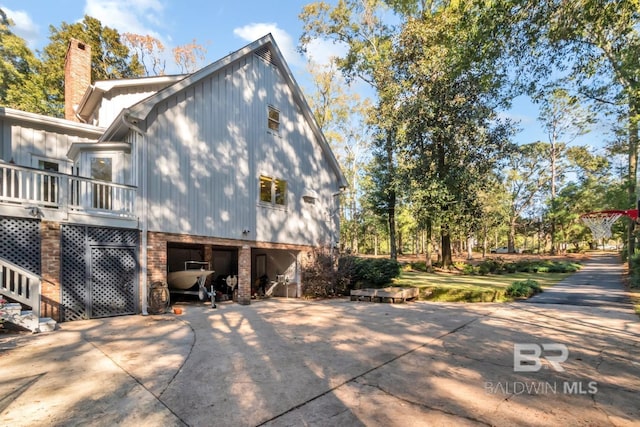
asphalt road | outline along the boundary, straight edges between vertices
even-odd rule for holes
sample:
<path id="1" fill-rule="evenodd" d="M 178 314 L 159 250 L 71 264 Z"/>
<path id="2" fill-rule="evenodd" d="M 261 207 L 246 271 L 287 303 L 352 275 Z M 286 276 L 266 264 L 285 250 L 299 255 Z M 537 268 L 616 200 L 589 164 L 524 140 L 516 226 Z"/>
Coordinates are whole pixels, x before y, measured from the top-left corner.
<path id="1" fill-rule="evenodd" d="M 600 255 L 593 257 L 587 261 L 582 269 L 549 289 L 522 302 L 532 304 L 557 304 L 579 306 L 587 306 L 631 308 L 632 303 L 628 295 L 624 290 L 621 281 L 621 267 L 618 255 Z"/>

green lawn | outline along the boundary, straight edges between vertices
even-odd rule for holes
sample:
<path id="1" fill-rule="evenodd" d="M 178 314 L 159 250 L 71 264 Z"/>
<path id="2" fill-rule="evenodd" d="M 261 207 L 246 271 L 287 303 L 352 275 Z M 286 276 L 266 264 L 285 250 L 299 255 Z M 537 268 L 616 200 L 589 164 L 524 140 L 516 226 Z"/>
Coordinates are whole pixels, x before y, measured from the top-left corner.
<path id="1" fill-rule="evenodd" d="M 503 294 L 505 289 L 514 282 L 530 279 L 537 281 L 544 288 L 550 287 L 571 274 L 572 273 L 523 273 L 480 275 L 467 275 L 448 273 L 429 273 L 417 271 L 403 271 L 400 277 L 394 280 L 393 286 L 417 287 L 421 289 L 420 299 L 436 301 L 463 302 L 484 302 L 507 301 L 511 299 Z"/>

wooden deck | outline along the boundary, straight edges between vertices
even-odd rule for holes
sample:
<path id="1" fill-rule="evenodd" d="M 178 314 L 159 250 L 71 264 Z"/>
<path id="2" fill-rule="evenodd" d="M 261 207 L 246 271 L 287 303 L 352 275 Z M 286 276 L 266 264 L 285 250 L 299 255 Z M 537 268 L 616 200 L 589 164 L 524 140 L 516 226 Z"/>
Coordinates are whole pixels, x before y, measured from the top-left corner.
<path id="1" fill-rule="evenodd" d="M 405 302 L 417 298 L 419 295 L 419 289 L 415 288 L 389 287 L 378 289 L 366 288 L 368 289 L 351 290 L 350 295 L 352 301 L 358 301 L 381 302 L 388 303 Z"/>

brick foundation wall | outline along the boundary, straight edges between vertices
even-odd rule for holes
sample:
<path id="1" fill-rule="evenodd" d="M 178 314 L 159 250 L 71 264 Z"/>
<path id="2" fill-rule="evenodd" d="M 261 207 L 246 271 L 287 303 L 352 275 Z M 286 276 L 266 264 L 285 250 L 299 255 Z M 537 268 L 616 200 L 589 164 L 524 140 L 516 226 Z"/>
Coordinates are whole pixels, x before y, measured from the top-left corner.
<path id="1" fill-rule="evenodd" d="M 251 249 L 248 245 L 244 245 L 239 251 L 238 258 L 238 303 L 241 304 L 246 305 L 250 304 L 251 298 Z"/>
<path id="2" fill-rule="evenodd" d="M 41 294 L 41 317 L 49 317 L 60 322 L 60 304 L 61 294 L 60 275 L 61 261 L 60 257 L 61 253 L 61 227 L 59 223 L 47 221 L 41 221 L 41 273 L 42 277 Z"/>
<path id="3" fill-rule="evenodd" d="M 166 281 L 167 261 L 167 242 L 166 235 L 158 233 L 148 233 L 147 250 L 147 267 L 148 283 L 150 284 L 156 281 Z"/>

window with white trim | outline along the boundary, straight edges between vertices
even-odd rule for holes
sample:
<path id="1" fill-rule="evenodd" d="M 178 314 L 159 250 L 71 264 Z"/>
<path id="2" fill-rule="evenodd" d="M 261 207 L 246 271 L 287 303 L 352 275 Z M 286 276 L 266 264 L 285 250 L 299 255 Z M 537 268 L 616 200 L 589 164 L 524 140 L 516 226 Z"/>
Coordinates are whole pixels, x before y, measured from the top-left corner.
<path id="1" fill-rule="evenodd" d="M 280 111 L 275 108 L 269 105 L 268 110 L 268 129 L 273 132 L 277 134 L 280 130 Z"/>
<path id="2" fill-rule="evenodd" d="M 39 184 L 39 189 L 41 193 L 42 201 L 56 203 L 58 202 L 58 194 L 59 180 L 58 176 L 52 175 L 53 176 L 43 175 L 38 178 L 42 181 Z M 54 161 L 38 159 L 38 169 L 54 172 L 59 172 L 59 163 Z"/>
<path id="3" fill-rule="evenodd" d="M 275 206 L 286 206 L 287 192 L 287 181 L 265 176 L 260 176 L 260 203 L 269 204 Z"/>

